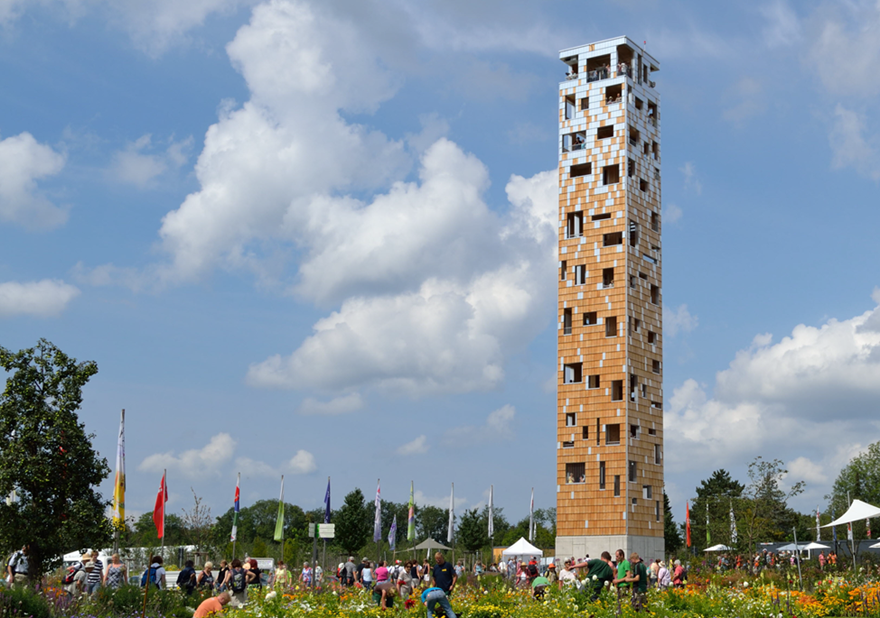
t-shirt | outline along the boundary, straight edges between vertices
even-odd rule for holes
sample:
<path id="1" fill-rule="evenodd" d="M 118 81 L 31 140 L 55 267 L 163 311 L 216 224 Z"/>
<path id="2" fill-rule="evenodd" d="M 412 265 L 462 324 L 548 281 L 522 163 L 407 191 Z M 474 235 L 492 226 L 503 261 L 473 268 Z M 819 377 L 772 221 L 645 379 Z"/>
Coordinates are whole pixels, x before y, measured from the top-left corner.
<path id="1" fill-rule="evenodd" d="M 592 559 L 587 562 L 588 572 L 588 576 L 591 581 L 594 575 L 597 579 L 591 583 L 593 583 L 593 587 L 598 589 L 603 587 L 606 581 L 611 582 L 614 578 L 612 567 L 606 562 L 600 559 Z"/>
<path id="2" fill-rule="evenodd" d="M 617 570 L 617 579 L 622 579 L 627 576 L 627 571 L 632 571 L 631 566 L 629 562 L 625 559 L 618 563 Z M 617 584 L 620 587 L 628 587 L 632 584 L 629 582 L 624 582 L 622 581 Z"/>
<path id="3" fill-rule="evenodd" d="M 198 607 L 193 615 L 193 618 L 206 618 L 211 614 L 221 612 L 224 607 L 216 597 L 211 597 L 202 602 Z"/>
<path id="4" fill-rule="evenodd" d="M 372 570 L 368 567 L 364 567 L 361 572 L 361 576 L 364 583 L 371 583 L 373 578 L 372 577 Z"/>
<path id="5" fill-rule="evenodd" d="M 390 596 L 394 596 L 397 594 L 397 590 L 396 586 L 393 582 L 389 581 L 383 581 L 375 586 L 374 590 L 379 593 L 385 591 L 386 597 Z"/>
<path id="6" fill-rule="evenodd" d="M 635 565 L 633 575 L 639 575 L 639 581 L 635 583 L 635 589 L 639 592 L 646 592 L 648 588 L 648 570 L 642 561 Z"/>
<path id="7" fill-rule="evenodd" d="M 421 596 L 421 600 L 424 604 L 428 595 L 437 591 L 444 592 L 441 588 L 437 587 L 430 587 L 423 591 L 423 592 Z"/>
<path id="8" fill-rule="evenodd" d="M 100 583 L 102 580 L 103 568 L 103 564 L 101 560 L 96 558 L 94 561 L 94 567 L 91 573 L 88 574 L 88 584 Z"/>
<path id="9" fill-rule="evenodd" d="M 453 568 L 449 563 L 444 561 L 442 564 L 435 564 L 432 571 L 433 575 L 434 584 L 445 592 L 448 592 L 452 586 L 455 575 L 455 572 Z"/>
<path id="10" fill-rule="evenodd" d="M 378 567 L 375 572 L 376 577 L 377 581 L 381 582 L 389 579 L 389 570 L 385 567 Z"/>
<path id="11" fill-rule="evenodd" d="M 74 577 L 73 590 L 77 592 L 81 592 L 84 591 L 87 579 L 87 574 L 85 570 L 80 570 L 75 573 Z"/>

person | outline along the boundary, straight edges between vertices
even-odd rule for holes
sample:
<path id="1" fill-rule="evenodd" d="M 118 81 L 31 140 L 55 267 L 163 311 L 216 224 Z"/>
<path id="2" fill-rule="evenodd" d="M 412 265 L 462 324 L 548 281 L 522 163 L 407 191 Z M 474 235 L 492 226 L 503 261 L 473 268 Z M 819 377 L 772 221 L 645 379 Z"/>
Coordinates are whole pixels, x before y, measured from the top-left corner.
<path id="1" fill-rule="evenodd" d="M 114 553 L 111 557 L 110 561 L 103 576 L 103 585 L 114 590 L 128 582 L 127 572 L 127 568 L 125 564 L 121 562 L 120 557 L 118 553 Z"/>
<path id="2" fill-rule="evenodd" d="M 101 586 L 103 579 L 104 567 L 103 563 L 99 558 L 99 553 L 97 550 L 93 550 L 90 554 L 90 559 L 94 565 L 87 582 L 87 590 L 89 595 L 93 595 Z"/>
<path id="3" fill-rule="evenodd" d="M 650 571 L 649 575 L 652 586 L 656 587 L 658 576 L 660 563 L 660 559 L 655 559 L 650 566 Z"/>
<path id="4" fill-rule="evenodd" d="M 377 604 L 377 606 L 383 609 L 388 608 L 393 608 L 393 599 L 397 592 L 397 585 L 387 578 L 377 583 L 372 592 L 373 599 Z"/>
<path id="5" fill-rule="evenodd" d="M 262 582 L 261 571 L 255 558 L 251 558 L 247 560 L 249 567 L 247 576 L 248 580 L 248 585 L 258 590 L 262 591 Z"/>
<path id="6" fill-rule="evenodd" d="M 502 579 L 507 577 L 507 562 L 503 560 L 501 560 L 498 565 L 499 571 L 501 575 Z"/>
<path id="7" fill-rule="evenodd" d="M 404 566 L 404 568 L 399 570 L 396 581 L 399 598 L 406 599 L 412 595 L 413 589 L 413 579 L 411 573 L 411 568 L 415 561 L 407 561 Z"/>
<path id="8" fill-rule="evenodd" d="M 474 575 L 479 577 L 483 574 L 484 570 L 482 563 L 479 559 L 475 564 L 474 567 Z"/>
<path id="9" fill-rule="evenodd" d="M 26 545 L 12 555 L 7 565 L 8 580 L 10 584 L 19 585 L 23 585 L 27 583 L 29 565 L 27 555 L 29 551 Z"/>
<path id="10" fill-rule="evenodd" d="M 628 578 L 632 576 L 631 566 L 622 549 L 618 549 L 615 554 L 617 565 L 617 577 L 611 582 L 617 587 L 618 597 L 619 599 L 630 593 L 632 588 L 631 583 Z"/>
<path id="11" fill-rule="evenodd" d="M 633 608 L 638 612 L 642 611 L 647 598 L 648 580 L 649 576 L 647 567 L 645 566 L 638 553 L 632 552 L 630 558 L 631 574 L 627 580 L 632 586 L 632 596 L 631 600 Z"/>
<path id="12" fill-rule="evenodd" d="M 163 565 L 163 560 L 161 556 L 153 556 L 150 561 L 150 565 L 149 567 L 142 577 L 141 585 L 144 586 L 151 582 L 160 589 L 166 589 L 166 572 L 162 565 Z"/>
<path id="13" fill-rule="evenodd" d="M 247 576 L 240 560 L 234 559 L 228 572 L 224 582 L 225 587 L 232 593 L 230 601 L 233 607 L 243 607 L 247 602 Z"/>
<path id="14" fill-rule="evenodd" d="M 658 571 L 657 585 L 660 590 L 665 590 L 672 584 L 671 575 L 664 561 L 659 562 L 660 567 Z"/>
<path id="15" fill-rule="evenodd" d="M 179 590 L 189 597 L 195 589 L 197 576 L 194 567 L 194 560 L 186 560 L 184 568 L 179 573 L 176 582 Z"/>
<path id="16" fill-rule="evenodd" d="M 446 561 L 444 556 L 441 552 L 437 552 L 434 557 L 435 559 L 435 565 L 432 570 L 433 586 L 439 588 L 444 592 L 444 597 L 450 593 L 453 589 L 457 580 L 457 576 L 452 566 Z"/>
<path id="17" fill-rule="evenodd" d="M 229 571 L 229 567 L 226 560 L 221 560 L 220 564 L 220 568 L 217 574 L 216 581 L 216 586 L 218 590 L 222 592 L 226 590 L 226 586 L 225 582 Z"/>
<path id="18" fill-rule="evenodd" d="M 456 564 L 454 568 L 455 568 L 455 573 L 457 578 L 461 578 L 462 574 L 464 571 L 464 567 L 461 560 L 459 560 Z"/>
<path id="19" fill-rule="evenodd" d="M 444 611 L 447 618 L 457 618 L 452 609 L 448 599 L 444 590 L 438 587 L 429 587 L 421 594 L 421 601 L 426 605 L 427 611 L 427 618 L 433 618 L 435 605 L 439 604 Z M 449 568 L 454 578 L 454 572 L 451 566 Z"/>
<path id="20" fill-rule="evenodd" d="M 215 584 L 215 578 L 212 572 L 213 565 L 211 561 L 206 561 L 202 570 L 197 576 L 196 582 L 198 587 L 204 590 L 213 591 Z"/>
<path id="21" fill-rule="evenodd" d="M 819 552 L 819 554 L 817 559 L 821 570 L 825 570 L 824 569 L 826 562 L 826 558 L 824 554 L 824 550 Z"/>
<path id="22" fill-rule="evenodd" d="M 214 597 L 210 597 L 206 599 L 198 606 L 193 615 L 193 618 L 206 618 L 210 615 L 220 613 L 223 609 L 225 605 L 229 603 L 231 599 L 228 592 L 222 592 Z"/>
<path id="23" fill-rule="evenodd" d="M 431 576 L 432 568 L 427 558 L 423 562 L 421 570 L 421 584 L 424 589 L 430 587 Z"/>
<path id="24" fill-rule="evenodd" d="M 362 568 L 360 572 L 360 582 L 365 589 L 370 590 L 373 584 L 373 572 L 371 568 L 371 564 L 369 560 L 364 560 L 362 564 Z"/>
<path id="25" fill-rule="evenodd" d="M 577 578 L 575 574 L 571 569 L 571 561 L 567 559 L 564 561 L 562 569 L 558 575 L 558 585 L 560 590 L 562 590 L 564 586 L 569 585 L 576 584 Z"/>
<path id="26" fill-rule="evenodd" d="M 74 576 L 74 581 L 70 590 L 69 591 L 74 597 L 79 597 L 86 593 L 87 593 L 88 583 L 88 576 L 94 568 L 94 564 L 90 560 L 86 560 L 83 564 L 83 568 L 77 571 Z"/>
<path id="27" fill-rule="evenodd" d="M 283 560 L 280 559 L 274 572 L 273 585 L 276 590 L 282 591 L 288 589 L 291 584 L 291 575 Z"/>
<path id="28" fill-rule="evenodd" d="M 310 588 L 312 581 L 312 570 L 310 567 L 308 562 L 303 562 L 303 568 L 300 575 L 299 580 L 305 588 Z"/>
<path id="29" fill-rule="evenodd" d="M 377 564 L 375 571 L 375 579 L 377 584 L 385 581 L 389 580 L 390 574 L 389 570 L 386 565 L 386 561 L 380 560 Z"/>
<path id="30" fill-rule="evenodd" d="M 357 568 L 354 562 L 353 556 L 349 556 L 348 561 L 343 566 L 341 573 L 341 582 L 343 586 L 351 586 L 355 581 L 355 575 Z"/>
<path id="31" fill-rule="evenodd" d="M 556 571 L 555 564 L 551 562 L 548 566 L 547 572 L 545 576 L 547 579 L 550 585 L 556 584 L 558 580 L 558 576 Z"/>
<path id="32" fill-rule="evenodd" d="M 587 560 L 580 563 L 572 563 L 571 568 L 574 569 L 587 568 L 587 576 L 592 582 L 591 599 L 595 601 L 599 596 L 601 592 L 606 585 L 611 583 L 614 578 L 614 572 L 610 553 L 604 550 L 598 559 Z"/>
<path id="33" fill-rule="evenodd" d="M 314 575 L 316 586 L 319 590 L 322 589 L 323 584 L 324 580 L 324 572 L 320 564 L 316 564 L 314 570 Z"/>
<path id="34" fill-rule="evenodd" d="M 681 563 L 679 559 L 674 560 L 674 569 L 672 577 L 672 583 L 675 588 L 679 588 L 683 586 L 684 582 L 684 568 Z"/>

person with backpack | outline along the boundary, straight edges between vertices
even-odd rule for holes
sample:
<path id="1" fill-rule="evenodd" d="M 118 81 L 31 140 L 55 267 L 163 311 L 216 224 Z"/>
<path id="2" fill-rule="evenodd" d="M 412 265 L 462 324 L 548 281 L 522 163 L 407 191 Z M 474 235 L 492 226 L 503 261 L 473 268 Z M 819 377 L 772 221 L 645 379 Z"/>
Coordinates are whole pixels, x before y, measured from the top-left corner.
<path id="1" fill-rule="evenodd" d="M 176 583 L 177 583 L 178 589 L 188 596 L 192 594 L 196 586 L 196 573 L 193 560 L 187 560 L 185 563 L 185 567 L 179 572 Z"/>
<path id="2" fill-rule="evenodd" d="M 166 588 L 166 572 L 162 565 L 163 564 L 163 560 L 161 556 L 153 556 L 151 559 L 149 568 L 144 571 L 141 580 L 141 586 L 145 587 L 149 581 L 149 584 L 154 585 L 160 590 Z"/>
<path id="3" fill-rule="evenodd" d="M 23 585 L 27 583 L 29 565 L 27 555 L 27 546 L 23 546 L 20 550 L 14 553 L 7 564 L 8 582 L 15 585 Z"/>
<path id="4" fill-rule="evenodd" d="M 234 559 L 228 572 L 224 584 L 227 590 L 231 592 L 231 605 L 234 607 L 243 607 L 247 602 L 247 581 L 245 569 L 242 567 L 242 563 L 239 559 Z"/>

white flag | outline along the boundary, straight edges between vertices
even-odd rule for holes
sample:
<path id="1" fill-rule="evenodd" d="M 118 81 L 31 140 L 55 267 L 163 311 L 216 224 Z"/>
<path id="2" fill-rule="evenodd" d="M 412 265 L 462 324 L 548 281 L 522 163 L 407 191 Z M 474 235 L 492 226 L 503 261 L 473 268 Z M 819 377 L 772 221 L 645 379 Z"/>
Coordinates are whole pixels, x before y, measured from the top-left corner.
<path id="1" fill-rule="evenodd" d="M 447 536 L 447 542 L 452 544 L 454 536 L 454 483 L 452 483 L 452 489 L 450 498 L 449 515 L 448 529 Z"/>
<path id="2" fill-rule="evenodd" d="M 488 535 L 491 539 L 494 535 L 494 515 L 493 492 L 493 487 L 494 486 L 490 485 L 489 501 L 488 508 Z"/>
<path id="3" fill-rule="evenodd" d="M 530 507 L 529 518 L 529 543 L 534 542 L 535 534 L 534 507 L 534 488 L 532 488 L 531 493 Z"/>
<path id="4" fill-rule="evenodd" d="M 731 537 L 731 544 L 736 545 L 738 537 L 736 524 L 735 517 L 731 501 L 730 508 L 730 523 L 731 529 L 730 533 Z"/>

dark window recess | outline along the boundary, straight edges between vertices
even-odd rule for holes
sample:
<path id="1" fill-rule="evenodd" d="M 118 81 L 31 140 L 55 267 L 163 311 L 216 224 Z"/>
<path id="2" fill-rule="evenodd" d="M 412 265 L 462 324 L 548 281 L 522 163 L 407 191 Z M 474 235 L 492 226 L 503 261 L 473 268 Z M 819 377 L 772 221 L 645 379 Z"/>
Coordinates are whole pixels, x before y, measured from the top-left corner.
<path id="1" fill-rule="evenodd" d="M 616 337 L 618 333 L 617 322 L 617 317 L 605 317 L 606 337 Z"/>
<path id="2" fill-rule="evenodd" d="M 562 448 L 574 448 L 574 442 L 572 441 L 563 441 L 562 444 Z"/>
<path id="3" fill-rule="evenodd" d="M 633 146 L 637 146 L 640 140 L 640 134 L 638 130 L 630 126 L 628 130 L 628 139 L 629 143 Z"/>
<path id="4" fill-rule="evenodd" d="M 631 424 L 630 427 L 630 437 L 633 438 L 637 438 L 639 437 L 640 429 L 639 425 L 635 424 Z"/>
<path id="5" fill-rule="evenodd" d="M 611 218 L 611 214 L 609 213 L 603 213 L 601 214 L 593 215 L 592 217 L 592 221 L 597 221 L 609 219 Z"/>
<path id="6" fill-rule="evenodd" d="M 658 401 L 652 401 L 651 404 L 655 409 L 662 410 L 662 402 Z"/>
<path id="7" fill-rule="evenodd" d="M 576 413 L 566 413 L 566 427 L 574 427 L 577 425 L 576 418 Z"/>
<path id="8" fill-rule="evenodd" d="M 660 520 L 660 501 L 658 500 L 659 501 L 655 501 L 655 518 L 658 523 Z"/>
<path id="9" fill-rule="evenodd" d="M 653 498 L 652 486 L 648 485 L 644 486 L 643 487 L 643 498 L 647 500 L 652 500 Z"/>
<path id="10" fill-rule="evenodd" d="M 637 287 L 636 286 L 636 277 L 631 275 L 629 278 L 630 287 L 633 288 Z"/>
<path id="11" fill-rule="evenodd" d="M 656 333 L 652 331 L 648 331 L 648 344 L 654 344 L 656 340 Z"/>
<path id="12" fill-rule="evenodd" d="M 599 465 L 599 489 L 606 489 L 606 462 L 600 460 Z"/>
<path id="13" fill-rule="evenodd" d="M 563 315 L 563 327 L 564 335 L 572 335 L 572 308 L 565 308 Z"/>
<path id="14" fill-rule="evenodd" d="M 596 445 L 599 446 L 600 442 L 600 419 L 596 418 L 596 431 L 595 433 L 596 437 Z"/>
<path id="15" fill-rule="evenodd" d="M 619 165 L 612 165 L 603 167 L 603 185 L 608 185 L 615 184 L 619 183 L 620 177 L 620 169 Z"/>
<path id="16" fill-rule="evenodd" d="M 574 268 L 575 285 L 582 285 L 586 284 L 586 280 L 587 272 L 585 265 L 576 265 Z"/>
<path id="17" fill-rule="evenodd" d="M 639 185 L 640 191 L 645 192 L 649 191 L 648 190 L 648 183 L 645 179 L 640 179 L 639 181 Z"/>
<path id="18" fill-rule="evenodd" d="M 570 166 L 570 176 L 571 178 L 584 176 L 592 174 L 592 164 L 589 162 L 585 163 Z"/>
<path id="19" fill-rule="evenodd" d="M 662 460 L 662 452 L 661 447 L 659 444 L 655 444 L 654 447 L 654 460 L 655 464 L 660 464 Z"/>
<path id="20" fill-rule="evenodd" d="M 660 294 L 659 286 L 652 284 L 651 287 L 651 294 L 650 292 L 651 303 L 658 305 L 660 304 L 659 299 L 659 292 Z"/>
<path id="21" fill-rule="evenodd" d="M 656 436 L 656 429 L 652 428 L 651 428 L 649 429 L 648 430 L 648 434 L 651 436 Z"/>
<path id="22" fill-rule="evenodd" d="M 637 482 L 637 465 L 635 461 L 630 460 L 628 468 L 628 478 L 629 482 Z"/>
<path id="23" fill-rule="evenodd" d="M 652 211 L 651 216 L 651 227 L 653 231 L 658 232 L 659 230 L 659 217 L 657 213 Z"/>
<path id="24" fill-rule="evenodd" d="M 573 363 L 564 365 L 564 383 L 568 384 L 571 383 L 578 383 L 582 382 L 582 363 Z"/>
<path id="25" fill-rule="evenodd" d="M 613 137 L 614 133 L 614 125 L 609 125 L 611 126 L 599 127 L 597 130 L 597 139 L 605 139 Z"/>
<path id="26" fill-rule="evenodd" d="M 603 288 L 607 289 L 614 287 L 614 267 L 603 269 Z"/>
<path id="27" fill-rule="evenodd" d="M 567 215 L 566 237 L 568 238 L 579 237 L 583 235 L 583 212 L 574 212 Z"/>
<path id="28" fill-rule="evenodd" d="M 635 161 L 632 159 L 628 159 L 627 168 L 627 173 L 628 177 L 634 177 L 635 173 Z"/>
<path id="29" fill-rule="evenodd" d="M 562 147 L 564 152 L 569 152 L 585 150 L 586 148 L 586 132 L 583 131 L 563 135 Z"/>
<path id="30" fill-rule="evenodd" d="M 567 261 L 562 260 L 560 266 L 560 280 L 564 281 L 565 279 L 566 281 L 567 269 Z"/>
<path id="31" fill-rule="evenodd" d="M 581 483 L 585 482 L 585 463 L 568 463 L 566 466 L 566 484 Z"/>
<path id="32" fill-rule="evenodd" d="M 575 116 L 575 96 L 565 96 L 565 111 L 564 115 L 565 119 L 573 119 Z"/>
<path id="33" fill-rule="evenodd" d="M 592 375 L 588 376 L 588 387 L 591 389 L 596 389 L 600 388 L 600 377 L 597 373 L 597 375 Z"/>
<path id="34" fill-rule="evenodd" d="M 590 101 L 588 96 L 580 99 L 579 104 L 580 102 L 580 109 L 581 111 L 585 111 L 589 110 Z"/>
<path id="35" fill-rule="evenodd" d="M 644 104 L 643 100 L 637 97 L 635 97 L 635 108 L 638 110 L 642 110 L 644 105 Z"/>
<path id="36" fill-rule="evenodd" d="M 658 111 L 657 104 L 648 100 L 648 117 L 649 121 L 655 124 L 658 117 Z"/>
<path id="37" fill-rule="evenodd" d="M 614 233 L 603 234 L 603 246 L 607 247 L 608 246 L 620 245 L 623 241 L 623 236 L 622 232 L 614 232 Z"/>
<path id="38" fill-rule="evenodd" d="M 652 141 L 652 154 L 654 158 L 655 159 L 659 159 L 659 146 L 656 142 Z"/>
<path id="39" fill-rule="evenodd" d="M 607 424 L 605 434 L 606 432 L 605 440 L 607 445 L 618 445 L 620 442 L 620 424 Z"/>
<path id="40" fill-rule="evenodd" d="M 647 274 L 643 273 L 644 272 L 639 272 L 639 278 L 640 278 L 647 281 L 648 277 Z"/>
<path id="41" fill-rule="evenodd" d="M 652 369 L 653 373 L 658 374 L 662 373 L 661 372 L 661 362 L 658 360 L 652 360 Z"/>
<path id="42" fill-rule="evenodd" d="M 586 326 L 593 325 L 597 324 L 597 312 L 585 312 L 583 315 L 583 325 Z"/>
<path id="43" fill-rule="evenodd" d="M 585 425 L 582 429 L 582 439 L 584 440 L 588 440 L 589 438 L 589 427 Z"/>
<path id="44" fill-rule="evenodd" d="M 615 474 L 614 479 L 614 497 L 620 497 L 621 493 L 621 487 L 620 476 Z"/>
<path id="45" fill-rule="evenodd" d="M 629 220 L 629 240 L 630 246 L 635 247 L 637 246 L 639 238 L 639 234 L 638 225 L 635 221 Z"/>
<path id="46" fill-rule="evenodd" d="M 644 398 L 648 397 L 647 396 L 647 385 L 643 383 L 643 384 L 639 385 L 641 386 L 641 396 Z"/>
<path id="47" fill-rule="evenodd" d="M 640 328 L 640 319 L 636 318 L 631 318 L 631 331 L 634 333 L 638 333 Z"/>
<path id="48" fill-rule="evenodd" d="M 630 401 L 636 401 L 636 395 L 638 387 L 638 377 L 634 374 L 630 374 L 629 393 L 630 397 Z"/>
<path id="49" fill-rule="evenodd" d="M 608 86 L 605 90 L 605 101 L 606 105 L 622 101 L 622 84 L 616 84 L 618 85 Z"/>
<path id="50" fill-rule="evenodd" d="M 611 382 L 611 397 L 612 401 L 623 401 L 623 380 L 616 380 Z"/>

